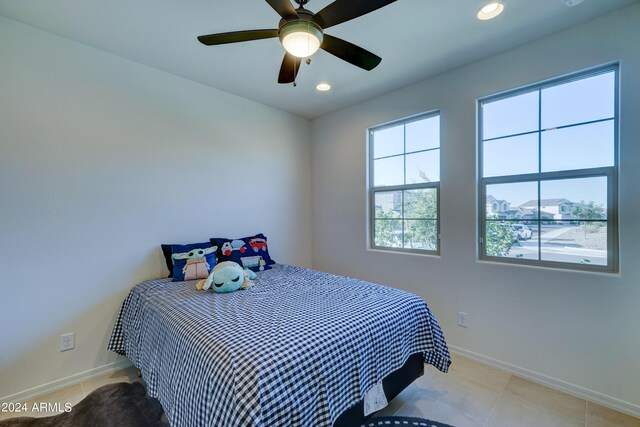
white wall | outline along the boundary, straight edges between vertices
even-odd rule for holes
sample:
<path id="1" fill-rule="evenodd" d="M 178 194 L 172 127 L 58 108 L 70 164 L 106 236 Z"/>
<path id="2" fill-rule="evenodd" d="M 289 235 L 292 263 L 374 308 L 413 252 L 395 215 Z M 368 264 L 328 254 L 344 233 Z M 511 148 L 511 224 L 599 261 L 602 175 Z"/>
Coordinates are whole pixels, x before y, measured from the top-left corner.
<path id="1" fill-rule="evenodd" d="M 308 120 L 92 49 L 0 16 L 0 397 L 120 360 L 105 349 L 118 308 L 131 287 L 142 280 L 166 275 L 159 244 L 204 241 L 215 235 L 240 236 L 263 231 L 268 236 L 272 255 L 277 261 L 307 266 L 311 264 L 310 125 Z M 58 352 L 58 335 L 75 331 L 77 349 L 62 353 Z"/>
<path id="2" fill-rule="evenodd" d="M 634 5 L 569 30 L 314 120 L 312 126 L 313 202 L 313 263 L 315 268 L 389 284 L 425 296 L 442 325 L 449 344 L 532 372 L 538 378 L 560 385 L 564 382 L 574 391 L 640 415 L 640 185 L 640 24 L 640 5 Z M 621 142 L 620 211 L 621 275 L 603 275 L 477 262 L 476 249 L 476 98 L 616 60 L 621 60 Z M 442 245 L 441 258 L 366 251 L 366 127 L 440 108 L 442 127 L 442 170 L 441 181 Z M 470 326 L 466 329 L 457 326 L 456 312 L 469 312 Z"/>

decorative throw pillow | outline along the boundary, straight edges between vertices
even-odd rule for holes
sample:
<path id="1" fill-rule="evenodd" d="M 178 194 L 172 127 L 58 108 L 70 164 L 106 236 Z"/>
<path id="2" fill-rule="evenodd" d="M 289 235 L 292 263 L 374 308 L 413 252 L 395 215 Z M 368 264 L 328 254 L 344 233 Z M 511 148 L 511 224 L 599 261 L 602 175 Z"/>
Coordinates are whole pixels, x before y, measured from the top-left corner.
<path id="1" fill-rule="evenodd" d="M 171 278 L 173 277 L 173 262 L 172 255 L 175 253 L 183 253 L 188 252 L 194 249 L 204 249 L 208 248 L 212 246 L 210 242 L 204 242 L 202 243 L 195 243 L 183 245 L 181 244 L 162 244 L 161 246 L 165 260 L 169 273 L 168 277 Z"/>
<path id="2" fill-rule="evenodd" d="M 275 264 L 275 261 L 270 258 L 266 236 L 260 233 L 254 236 L 246 237 L 238 239 L 218 238 L 210 238 L 211 245 L 218 247 L 217 256 L 218 254 L 218 262 L 229 261 L 233 261 L 239 264 L 243 267 L 256 272 L 271 269 L 270 265 Z"/>
<path id="3" fill-rule="evenodd" d="M 188 252 L 172 254 L 173 264 L 173 281 L 180 281 L 202 279 L 206 279 L 209 275 L 211 271 L 216 264 L 216 254 L 217 246 L 201 249 L 193 249 Z"/>

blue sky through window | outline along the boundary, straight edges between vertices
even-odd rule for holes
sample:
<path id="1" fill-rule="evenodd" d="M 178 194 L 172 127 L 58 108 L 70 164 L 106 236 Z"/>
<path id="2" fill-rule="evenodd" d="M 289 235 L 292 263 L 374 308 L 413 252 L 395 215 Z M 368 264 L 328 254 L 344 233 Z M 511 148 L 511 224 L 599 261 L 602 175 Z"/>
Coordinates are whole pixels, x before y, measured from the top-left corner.
<path id="1" fill-rule="evenodd" d="M 372 147 L 373 155 L 374 187 L 435 182 L 440 181 L 440 124 L 439 115 L 435 115 L 426 118 L 373 131 L 373 142 Z"/>
<path id="2" fill-rule="evenodd" d="M 493 177 L 605 167 L 615 165 L 615 71 L 605 73 L 562 84 L 509 97 L 483 103 L 483 177 Z M 564 198 L 573 202 L 592 201 L 606 208 L 607 194 L 606 177 L 591 178 L 543 181 L 541 185 L 541 199 Z M 532 199 L 537 199 L 537 182 L 532 183 L 491 185 L 487 186 L 487 195 L 510 202 L 512 206 L 518 206 Z"/>

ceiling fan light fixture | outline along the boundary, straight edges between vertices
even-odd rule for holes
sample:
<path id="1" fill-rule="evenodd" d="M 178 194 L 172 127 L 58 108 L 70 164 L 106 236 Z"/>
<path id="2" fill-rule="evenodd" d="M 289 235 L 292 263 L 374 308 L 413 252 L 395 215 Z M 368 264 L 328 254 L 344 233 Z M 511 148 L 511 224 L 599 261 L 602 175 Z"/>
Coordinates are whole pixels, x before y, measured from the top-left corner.
<path id="1" fill-rule="evenodd" d="M 493 1 L 483 6 L 478 12 L 476 17 L 480 20 L 489 20 L 494 18 L 500 15 L 504 11 L 505 5 L 502 1 Z"/>
<path id="2" fill-rule="evenodd" d="M 310 22 L 302 22 L 298 21 L 285 24 L 280 30 L 279 38 L 286 51 L 292 55 L 301 58 L 306 58 L 311 56 L 318 51 L 323 40 L 323 34 L 321 28 Z"/>

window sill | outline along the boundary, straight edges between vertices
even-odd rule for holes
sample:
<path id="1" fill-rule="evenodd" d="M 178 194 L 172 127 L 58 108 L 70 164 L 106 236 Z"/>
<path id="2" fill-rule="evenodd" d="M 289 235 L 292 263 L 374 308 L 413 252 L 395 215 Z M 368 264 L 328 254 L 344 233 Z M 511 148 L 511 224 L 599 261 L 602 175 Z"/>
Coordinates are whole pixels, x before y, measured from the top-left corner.
<path id="1" fill-rule="evenodd" d="M 426 253 L 421 251 L 415 250 L 399 249 L 393 250 L 395 249 L 389 249 L 375 248 L 367 247 L 366 250 L 368 252 L 372 252 L 388 254 L 399 255 L 409 255 L 423 257 L 439 259 L 442 257 L 439 253 Z"/>
<path id="2" fill-rule="evenodd" d="M 493 261 L 489 260 L 476 259 L 476 264 L 497 265 L 507 267 L 511 267 L 540 270 L 545 270 L 550 272 L 567 273 L 573 273 L 593 275 L 611 278 L 622 278 L 620 271 L 614 272 L 577 269 L 558 267 L 552 267 L 540 265 L 522 264 L 517 263 Z"/>

